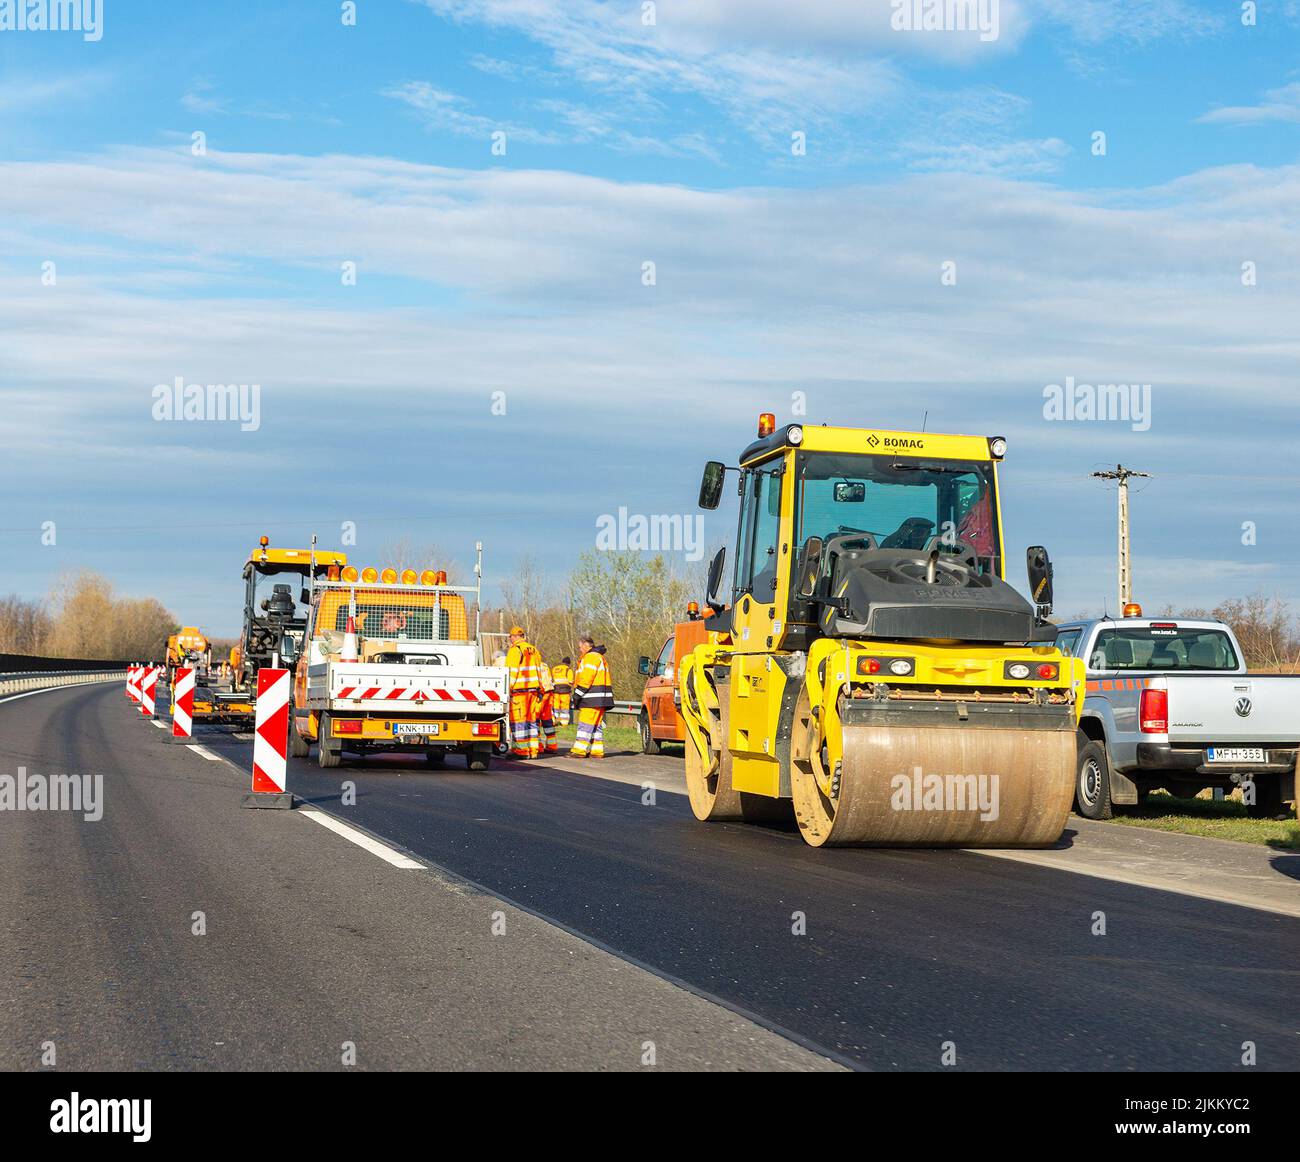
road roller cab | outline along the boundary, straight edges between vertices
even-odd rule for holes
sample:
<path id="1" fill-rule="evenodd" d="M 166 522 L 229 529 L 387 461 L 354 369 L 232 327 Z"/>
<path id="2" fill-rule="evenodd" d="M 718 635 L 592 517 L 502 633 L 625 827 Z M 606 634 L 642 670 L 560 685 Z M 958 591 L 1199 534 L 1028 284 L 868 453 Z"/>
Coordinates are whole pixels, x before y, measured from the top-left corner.
<path id="1" fill-rule="evenodd" d="M 712 561 L 709 600 L 716 634 L 681 660 L 678 673 L 692 807 L 701 819 L 794 818 L 810 844 L 1041 846 L 1058 840 L 1070 807 L 1083 676 L 1081 664 L 1057 652 L 1045 616 L 1051 605 L 1051 563 L 1044 548 L 1028 550 L 1032 605 L 1007 583 L 996 470 L 1007 446 L 1002 438 L 792 425 L 779 428 L 764 414 L 758 434 L 733 469 L 715 460 L 706 465 L 699 503 L 716 509 L 729 474 L 737 476 L 741 510 L 728 594 L 725 549 Z"/>

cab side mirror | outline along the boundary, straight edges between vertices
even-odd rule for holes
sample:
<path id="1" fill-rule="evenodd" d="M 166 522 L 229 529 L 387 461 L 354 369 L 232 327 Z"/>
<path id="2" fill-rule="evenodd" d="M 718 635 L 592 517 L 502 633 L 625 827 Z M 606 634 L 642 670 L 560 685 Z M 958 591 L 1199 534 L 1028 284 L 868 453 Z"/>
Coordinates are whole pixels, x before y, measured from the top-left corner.
<path id="1" fill-rule="evenodd" d="M 1042 546 L 1032 546 L 1027 551 L 1027 569 L 1032 601 L 1044 615 L 1050 611 L 1054 602 L 1053 585 L 1053 566 L 1046 548 Z"/>
<path id="2" fill-rule="evenodd" d="M 299 597 L 300 603 L 306 605 L 310 603 L 311 595 L 309 588 L 301 588 Z"/>
<path id="3" fill-rule="evenodd" d="M 725 545 L 717 551 L 711 562 L 709 569 L 707 583 L 707 600 L 710 606 L 716 610 L 721 608 L 721 604 L 718 599 L 725 564 L 726 552 Z"/>
<path id="4" fill-rule="evenodd" d="M 715 510 L 719 506 L 725 475 L 725 467 L 722 462 L 714 461 L 708 461 L 704 468 L 698 500 L 699 507 L 708 510 Z"/>
<path id="5" fill-rule="evenodd" d="M 643 676 L 649 676 L 651 672 L 651 659 L 647 656 L 640 656 L 638 664 L 638 672 Z"/>
<path id="6" fill-rule="evenodd" d="M 797 564 L 797 578 L 796 599 L 804 601 L 812 600 L 815 595 L 817 583 L 821 569 L 821 559 L 824 547 L 822 538 L 814 536 L 808 538 L 800 551 Z"/>

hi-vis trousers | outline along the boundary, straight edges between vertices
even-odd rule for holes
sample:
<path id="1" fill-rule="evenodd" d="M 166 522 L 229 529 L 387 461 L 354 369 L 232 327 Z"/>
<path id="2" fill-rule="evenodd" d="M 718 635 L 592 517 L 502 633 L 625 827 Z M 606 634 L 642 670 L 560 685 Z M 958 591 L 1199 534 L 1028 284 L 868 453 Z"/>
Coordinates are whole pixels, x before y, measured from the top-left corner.
<path id="1" fill-rule="evenodd" d="M 511 695 L 511 718 L 513 737 L 512 753 L 515 757 L 526 758 L 536 758 L 540 752 L 539 722 L 540 698 L 537 691 L 527 691 Z"/>
<path id="2" fill-rule="evenodd" d="M 549 691 L 543 691 L 540 697 L 539 708 L 539 725 L 542 738 L 542 750 L 548 753 L 554 753 L 558 751 L 558 745 L 554 712 L 554 701 L 555 695 Z"/>
<path id="3" fill-rule="evenodd" d="M 603 708 L 599 709 L 580 708 L 577 713 L 576 739 L 571 753 L 579 756 L 604 757 L 603 731 L 603 720 L 606 712 Z"/>

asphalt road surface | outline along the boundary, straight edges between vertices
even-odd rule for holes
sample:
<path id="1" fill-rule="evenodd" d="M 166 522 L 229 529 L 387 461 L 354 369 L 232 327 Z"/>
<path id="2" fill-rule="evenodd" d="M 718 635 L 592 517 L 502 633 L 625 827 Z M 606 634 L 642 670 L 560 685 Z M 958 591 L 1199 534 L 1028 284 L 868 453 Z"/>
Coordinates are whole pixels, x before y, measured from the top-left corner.
<path id="1" fill-rule="evenodd" d="M 117 686 L 66 690 L 0 705 L 0 770 L 104 772 L 107 806 L 103 822 L 0 813 L 0 866 L 13 889 L 0 907 L 4 930 L 1 1064 L 22 1066 L 51 1027 L 84 1055 L 81 1067 L 329 1067 L 350 1030 L 363 1065 L 638 1068 L 647 1042 L 659 1068 L 945 1068 L 970 1069 L 1234 1071 L 1252 1042 L 1259 1070 L 1300 1069 L 1296 1005 L 1300 919 L 973 853 L 810 849 L 790 830 L 696 823 L 674 785 L 680 758 L 637 758 L 659 788 L 650 803 L 640 785 L 542 764 L 502 763 L 485 775 L 394 757 L 324 772 L 311 760 L 290 760 L 290 788 L 313 808 L 363 829 L 426 867 L 398 869 L 295 812 L 241 811 L 239 772 L 173 744 L 133 713 Z M 247 771 L 251 741 L 210 729 L 198 741 Z M 190 913 L 210 909 L 209 936 L 190 935 Z M 489 935 L 488 913 L 505 915 L 506 936 Z M 355 805 L 341 802 L 347 783 L 355 785 Z"/>

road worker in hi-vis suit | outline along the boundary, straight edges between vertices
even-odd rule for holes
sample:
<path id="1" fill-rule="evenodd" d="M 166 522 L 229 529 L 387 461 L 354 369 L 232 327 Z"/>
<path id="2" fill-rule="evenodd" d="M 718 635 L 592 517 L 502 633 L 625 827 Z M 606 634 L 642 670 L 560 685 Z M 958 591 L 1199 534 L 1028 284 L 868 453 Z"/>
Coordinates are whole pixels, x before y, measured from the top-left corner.
<path id="1" fill-rule="evenodd" d="M 537 758 L 540 752 L 539 724 L 541 687 L 541 657 L 536 648 L 524 639 L 524 629 L 515 625 L 509 632 L 510 647 L 507 656 L 511 702 L 511 719 L 513 734 L 513 756 L 520 758 Z"/>
<path id="2" fill-rule="evenodd" d="M 574 680 L 573 703 L 577 710 L 577 729 L 575 743 L 570 753 L 574 757 L 604 758 L 603 719 L 614 703 L 611 677 L 603 646 L 597 647 L 589 634 L 579 638 L 580 659 Z"/>

